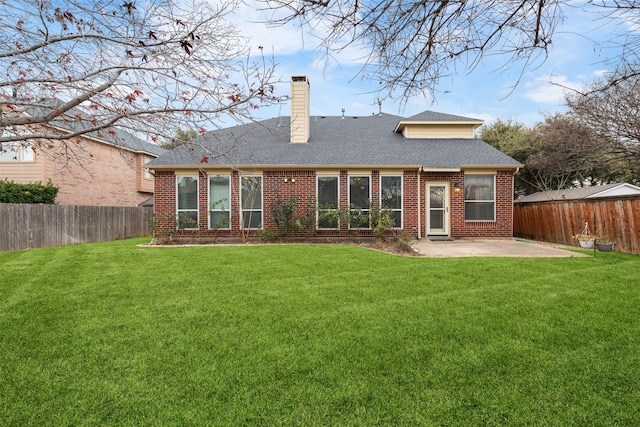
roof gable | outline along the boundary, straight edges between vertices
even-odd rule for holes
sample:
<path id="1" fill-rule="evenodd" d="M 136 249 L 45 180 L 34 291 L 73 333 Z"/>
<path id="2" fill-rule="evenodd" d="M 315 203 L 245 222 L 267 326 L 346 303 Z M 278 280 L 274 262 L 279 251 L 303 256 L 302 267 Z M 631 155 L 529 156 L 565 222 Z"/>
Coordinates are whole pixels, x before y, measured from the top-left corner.
<path id="1" fill-rule="evenodd" d="M 408 118 L 399 120 L 395 127 L 394 132 L 400 133 L 406 138 L 473 138 L 475 129 L 483 124 L 482 120 L 475 119 L 459 116 L 431 111 L 425 111 Z"/>

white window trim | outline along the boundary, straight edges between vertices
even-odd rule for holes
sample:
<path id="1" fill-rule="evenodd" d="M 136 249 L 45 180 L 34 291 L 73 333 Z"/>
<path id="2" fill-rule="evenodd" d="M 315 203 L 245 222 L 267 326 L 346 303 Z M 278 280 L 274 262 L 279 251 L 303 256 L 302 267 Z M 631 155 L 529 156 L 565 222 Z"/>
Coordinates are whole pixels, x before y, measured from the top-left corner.
<path id="1" fill-rule="evenodd" d="M 144 165 L 145 165 L 154 159 L 154 158 L 148 155 L 144 155 L 143 158 L 143 179 L 147 180 L 151 180 L 153 179 L 153 175 L 148 167 L 144 167 Z"/>
<path id="2" fill-rule="evenodd" d="M 321 178 L 336 178 L 337 182 L 337 205 L 334 209 L 340 209 L 340 197 L 341 193 L 340 184 L 340 174 L 321 174 L 316 176 L 316 230 L 338 230 L 340 227 L 340 220 L 336 225 L 336 227 L 332 228 L 320 228 L 319 224 L 320 214 L 320 208 L 318 200 L 319 180 Z"/>
<path id="3" fill-rule="evenodd" d="M 372 180 L 371 175 L 361 175 L 356 174 L 347 176 L 348 206 L 349 215 L 351 211 L 351 178 L 355 178 L 357 177 L 364 178 L 368 178 L 369 182 L 368 197 L 369 203 L 373 199 L 371 198 L 372 188 Z M 348 228 L 356 230 L 371 230 L 371 211 L 370 207 L 366 209 L 362 209 L 363 212 L 369 212 L 369 227 L 360 227 L 352 228 L 349 220 Z"/>
<path id="4" fill-rule="evenodd" d="M 380 177 L 379 190 L 380 188 L 379 200 L 379 204 L 380 210 L 383 210 L 382 203 L 382 188 L 383 190 L 382 181 L 383 177 L 400 177 L 400 189 L 401 205 L 400 209 L 387 209 L 394 212 L 400 211 L 400 227 L 391 227 L 394 229 L 403 229 L 404 225 L 404 179 L 403 174 L 395 174 L 389 173 L 387 174 L 381 174 Z"/>
<path id="5" fill-rule="evenodd" d="M 175 191 L 176 225 L 176 229 L 183 230 L 198 230 L 200 221 L 199 214 L 199 175 L 188 175 L 176 175 L 175 180 Z M 196 184 L 196 197 L 197 203 L 195 211 L 196 213 L 196 227 L 191 227 L 179 228 L 179 216 L 180 212 L 193 212 L 195 209 L 179 209 L 178 184 L 178 180 L 181 178 L 195 178 Z"/>
<path id="6" fill-rule="evenodd" d="M 479 176 L 477 175 L 486 176 L 493 176 L 493 200 L 467 200 L 465 196 L 464 202 L 465 210 L 464 215 L 466 223 L 481 222 L 488 223 L 497 221 L 497 194 L 496 190 L 497 182 L 497 175 L 493 173 L 473 173 L 464 175 L 472 175 Z M 484 203 L 493 201 L 493 220 L 484 220 L 480 219 L 468 220 L 466 218 L 466 203 Z M 465 180 L 465 186 L 466 184 L 466 178 Z"/>
<path id="7" fill-rule="evenodd" d="M 25 143 L 17 142 L 6 142 L 2 145 L 11 145 L 10 151 L 4 152 L 1 154 L 11 153 L 15 153 L 15 158 L 7 159 L 0 159 L 0 162 L 13 163 L 32 163 L 36 161 L 36 154 L 29 145 L 25 145 Z M 31 151 L 29 154 L 30 159 L 26 160 L 24 158 L 24 152 L 27 150 Z M 11 134 L 15 135 L 14 133 Z"/>
<path id="8" fill-rule="evenodd" d="M 208 208 L 208 229 L 212 229 L 211 218 L 211 212 L 225 212 L 225 209 L 211 209 L 211 186 L 210 182 L 211 178 L 220 177 L 224 177 L 228 178 L 228 193 L 229 209 L 228 211 L 229 215 L 229 219 L 228 224 L 224 227 L 218 228 L 221 230 L 227 230 L 231 229 L 232 214 L 231 203 L 231 189 L 232 179 L 230 175 L 209 175 L 207 182 L 208 186 L 207 190 L 208 194 L 207 196 Z"/>
<path id="9" fill-rule="evenodd" d="M 264 179 L 263 175 L 248 174 L 246 175 L 240 175 L 239 178 L 239 204 L 240 228 L 247 230 L 260 230 L 264 228 Z M 253 227 L 244 228 L 244 212 L 242 196 L 242 181 L 244 177 L 248 178 L 255 177 L 259 177 L 261 186 L 260 208 L 259 210 L 253 209 L 248 209 L 253 212 L 259 211 L 261 214 L 261 222 L 259 228 L 251 228 Z"/>

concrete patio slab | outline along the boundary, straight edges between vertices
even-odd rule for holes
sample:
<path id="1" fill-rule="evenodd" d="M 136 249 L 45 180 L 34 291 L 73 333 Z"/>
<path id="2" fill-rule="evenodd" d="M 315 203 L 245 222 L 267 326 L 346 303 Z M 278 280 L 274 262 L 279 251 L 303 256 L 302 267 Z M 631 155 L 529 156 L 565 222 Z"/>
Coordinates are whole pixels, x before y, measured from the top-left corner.
<path id="1" fill-rule="evenodd" d="M 443 240 L 424 238 L 414 242 L 412 247 L 425 257 L 473 257 L 477 256 L 492 257 L 582 257 L 590 255 L 574 252 L 568 249 L 579 249 L 574 247 L 532 241 L 521 239 L 455 239 Z"/>

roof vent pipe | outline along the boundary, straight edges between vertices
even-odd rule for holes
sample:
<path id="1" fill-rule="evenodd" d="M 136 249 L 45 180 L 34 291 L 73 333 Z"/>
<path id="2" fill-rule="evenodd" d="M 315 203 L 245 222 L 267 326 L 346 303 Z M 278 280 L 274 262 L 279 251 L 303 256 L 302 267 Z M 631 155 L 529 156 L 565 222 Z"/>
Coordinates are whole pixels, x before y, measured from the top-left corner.
<path id="1" fill-rule="evenodd" d="M 345 119 L 345 108 L 342 108 L 342 115 L 341 119 Z"/>

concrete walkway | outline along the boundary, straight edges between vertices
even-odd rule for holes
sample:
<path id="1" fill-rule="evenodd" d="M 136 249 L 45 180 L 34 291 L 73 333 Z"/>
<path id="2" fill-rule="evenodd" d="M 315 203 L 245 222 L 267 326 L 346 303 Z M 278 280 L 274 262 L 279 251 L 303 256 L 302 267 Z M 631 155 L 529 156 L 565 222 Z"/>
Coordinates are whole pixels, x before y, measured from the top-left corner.
<path id="1" fill-rule="evenodd" d="M 422 256 L 429 257 L 472 257 L 476 256 L 495 257 L 582 257 L 590 255 L 569 251 L 572 247 L 547 243 L 543 243 L 520 239 L 468 239 L 432 240 L 427 237 L 413 242 L 413 246 Z"/>

